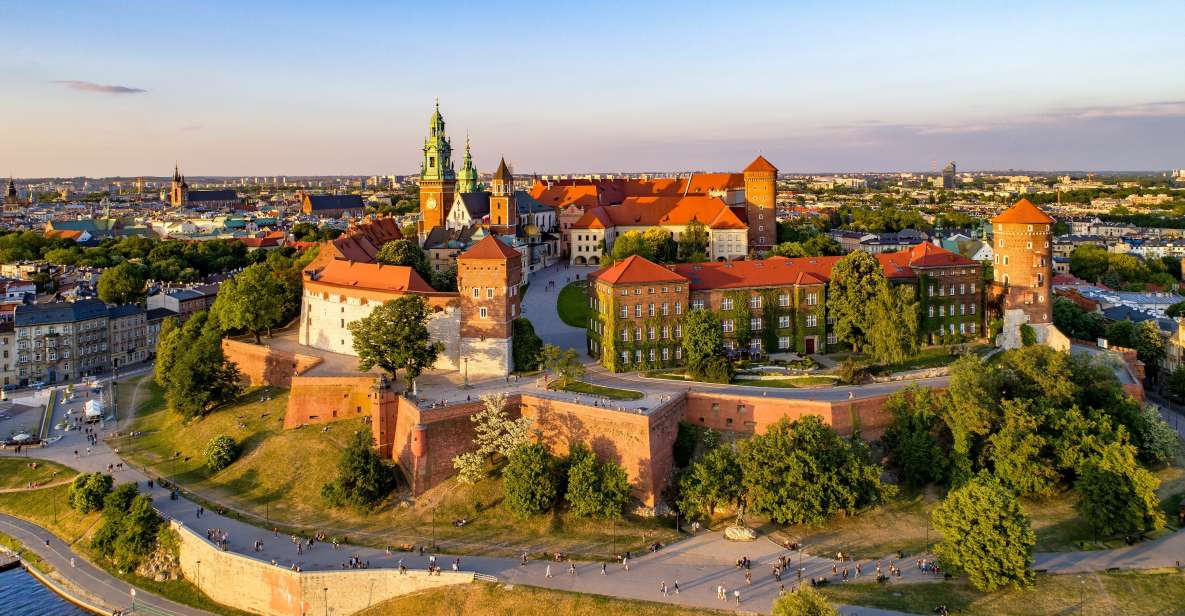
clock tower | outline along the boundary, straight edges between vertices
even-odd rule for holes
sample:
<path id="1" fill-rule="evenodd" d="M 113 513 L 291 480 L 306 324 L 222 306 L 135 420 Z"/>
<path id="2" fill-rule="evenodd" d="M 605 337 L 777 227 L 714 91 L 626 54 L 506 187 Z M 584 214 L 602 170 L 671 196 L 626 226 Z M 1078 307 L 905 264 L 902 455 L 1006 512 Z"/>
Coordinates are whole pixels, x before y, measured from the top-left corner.
<path id="1" fill-rule="evenodd" d="M 447 214 L 455 194 L 456 178 L 451 158 L 451 145 L 445 133 L 445 123 L 439 109 L 438 100 L 434 112 L 430 120 L 429 133 L 425 140 L 423 148 L 424 158 L 422 163 L 419 187 L 421 220 L 419 226 L 419 235 L 423 240 L 434 227 L 444 226 Z"/>

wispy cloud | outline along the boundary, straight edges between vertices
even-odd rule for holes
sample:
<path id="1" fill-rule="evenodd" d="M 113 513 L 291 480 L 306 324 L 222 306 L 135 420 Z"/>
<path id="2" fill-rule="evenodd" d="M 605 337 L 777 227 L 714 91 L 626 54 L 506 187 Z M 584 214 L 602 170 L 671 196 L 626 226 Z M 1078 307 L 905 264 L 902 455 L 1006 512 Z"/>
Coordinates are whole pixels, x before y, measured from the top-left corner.
<path id="1" fill-rule="evenodd" d="M 148 93 L 145 89 L 131 87 L 120 85 L 110 85 L 78 80 L 55 80 L 54 83 L 60 84 L 72 89 L 81 91 L 116 95 Z"/>

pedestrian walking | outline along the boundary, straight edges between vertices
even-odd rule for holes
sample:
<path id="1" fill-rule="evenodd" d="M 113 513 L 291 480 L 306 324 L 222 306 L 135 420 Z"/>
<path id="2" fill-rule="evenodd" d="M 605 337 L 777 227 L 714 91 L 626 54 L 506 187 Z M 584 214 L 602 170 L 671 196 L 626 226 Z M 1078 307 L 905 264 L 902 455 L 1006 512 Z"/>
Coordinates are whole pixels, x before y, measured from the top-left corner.
<path id="1" fill-rule="evenodd" d="M 737 606 L 741 605 L 741 600 L 740 593 L 739 589 L 734 589 L 733 594 Z"/>
<path id="2" fill-rule="evenodd" d="M 569 575 L 573 576 L 577 575 L 577 571 L 575 563 L 573 562 L 574 563 L 570 563 L 569 570 Z"/>
<path id="3" fill-rule="evenodd" d="M 679 584 L 677 579 L 675 579 L 673 583 L 673 591 L 675 595 L 678 595 L 680 591 Z"/>
<path id="4" fill-rule="evenodd" d="M 546 567 L 545 572 L 545 577 L 547 578 L 551 578 L 553 577 L 550 564 L 549 563 Z"/>
<path id="5" fill-rule="evenodd" d="M 600 572 L 602 576 L 607 575 L 607 567 L 606 563 L 602 562 L 600 568 Z"/>
<path id="6" fill-rule="evenodd" d="M 668 588 L 666 583 L 665 580 L 660 583 L 660 591 L 663 596 L 669 596 Z"/>

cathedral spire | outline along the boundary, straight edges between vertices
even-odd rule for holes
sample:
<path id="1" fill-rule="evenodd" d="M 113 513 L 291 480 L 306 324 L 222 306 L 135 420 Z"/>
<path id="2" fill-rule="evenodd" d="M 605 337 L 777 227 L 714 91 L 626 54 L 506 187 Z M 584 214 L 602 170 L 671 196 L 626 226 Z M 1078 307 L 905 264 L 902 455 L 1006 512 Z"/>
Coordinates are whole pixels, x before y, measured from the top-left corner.
<path id="1" fill-rule="evenodd" d="M 465 152 L 461 169 L 457 172 L 457 191 L 460 193 L 466 193 L 477 192 L 478 173 L 473 163 L 470 148 L 470 140 L 467 133 L 465 145 Z"/>

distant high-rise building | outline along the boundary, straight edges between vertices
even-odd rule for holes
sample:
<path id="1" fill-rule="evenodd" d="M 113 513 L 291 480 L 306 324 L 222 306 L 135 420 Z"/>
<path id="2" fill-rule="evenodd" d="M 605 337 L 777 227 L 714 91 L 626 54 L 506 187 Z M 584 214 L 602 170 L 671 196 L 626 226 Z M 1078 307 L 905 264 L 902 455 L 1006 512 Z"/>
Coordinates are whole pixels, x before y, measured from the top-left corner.
<path id="1" fill-rule="evenodd" d="M 947 189 L 953 189 L 956 185 L 956 163 L 951 160 L 942 170 L 941 178 L 942 180 L 942 188 Z"/>

